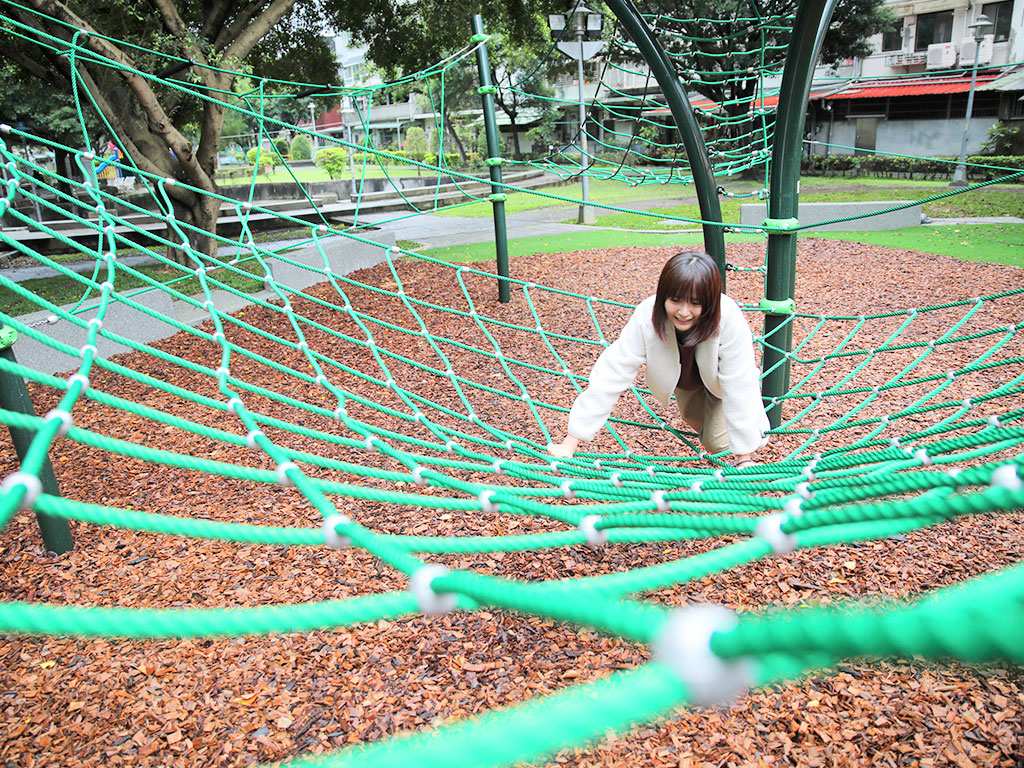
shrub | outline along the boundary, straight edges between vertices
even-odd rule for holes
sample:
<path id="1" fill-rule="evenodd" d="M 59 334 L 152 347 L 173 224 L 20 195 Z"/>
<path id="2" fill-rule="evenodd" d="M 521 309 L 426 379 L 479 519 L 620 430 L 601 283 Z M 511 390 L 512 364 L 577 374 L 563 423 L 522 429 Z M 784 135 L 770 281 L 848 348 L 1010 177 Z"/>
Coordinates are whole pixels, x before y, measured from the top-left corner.
<path id="1" fill-rule="evenodd" d="M 802 157 L 801 172 L 810 175 L 824 175 L 855 176 L 866 175 L 903 178 L 942 179 L 952 178 L 958 158 L 954 157 L 922 158 L 880 155 L 814 155 Z M 978 155 L 966 157 L 968 177 L 971 181 L 989 180 L 1008 175 L 1014 171 L 1001 169 L 1024 169 L 1024 156 L 1017 155 L 989 156 Z M 1008 180 L 1017 184 L 1024 181 L 1024 176 Z M 969 164 L 997 166 L 993 168 L 976 168 Z"/>
<path id="2" fill-rule="evenodd" d="M 332 179 L 341 179 L 349 167 L 348 158 L 348 152 L 345 148 L 339 147 L 327 147 L 318 151 L 314 163 L 325 170 Z"/>
<path id="3" fill-rule="evenodd" d="M 303 160 L 309 160 L 311 157 L 311 149 L 309 141 L 305 135 L 298 134 L 291 140 L 290 151 L 291 158 L 296 161 Z"/>

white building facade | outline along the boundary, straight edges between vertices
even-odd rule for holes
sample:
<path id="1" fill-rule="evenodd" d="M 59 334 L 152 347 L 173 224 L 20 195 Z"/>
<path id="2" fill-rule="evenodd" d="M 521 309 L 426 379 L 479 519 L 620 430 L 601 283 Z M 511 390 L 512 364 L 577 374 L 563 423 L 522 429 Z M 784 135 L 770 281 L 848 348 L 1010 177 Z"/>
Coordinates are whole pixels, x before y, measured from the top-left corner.
<path id="1" fill-rule="evenodd" d="M 816 154 L 863 154 L 873 152 L 892 152 L 928 157 L 958 155 L 962 141 L 972 76 L 977 66 L 975 92 L 967 134 L 968 154 L 979 152 L 990 128 L 999 121 L 1024 119 L 1024 105 L 1020 101 L 1024 86 L 1013 74 L 1024 59 L 1024 0 L 1000 0 L 996 2 L 969 2 L 965 0 L 894 0 L 885 4 L 897 17 L 891 29 L 870 39 L 874 53 L 862 59 L 849 60 L 832 69 L 819 66 L 808 116 Z M 973 26 L 984 15 L 990 24 L 977 29 Z"/>

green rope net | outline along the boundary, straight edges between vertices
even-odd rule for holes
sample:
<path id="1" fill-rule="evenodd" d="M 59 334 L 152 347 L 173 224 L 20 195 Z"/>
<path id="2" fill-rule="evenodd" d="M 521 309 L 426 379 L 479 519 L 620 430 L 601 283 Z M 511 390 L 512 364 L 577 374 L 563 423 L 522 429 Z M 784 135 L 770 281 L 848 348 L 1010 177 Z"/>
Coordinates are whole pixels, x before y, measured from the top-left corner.
<path id="1" fill-rule="evenodd" d="M 0 423 L 35 434 L 29 450 L 2 485 L 0 527 L 25 508 L 56 518 L 163 534 L 272 545 L 358 548 L 409 579 L 409 588 L 345 600 L 222 610 L 143 610 L 10 602 L 0 605 L 0 632 L 150 638 L 307 631 L 401 616 L 496 607 L 589 627 L 653 647 L 651 662 L 523 705 L 407 738 L 317 758 L 292 760 L 292 765 L 502 765 L 535 758 L 690 703 L 714 702 L 857 654 L 1024 660 L 1024 569 L 1012 568 L 908 604 L 814 609 L 739 618 L 722 609 L 672 611 L 636 595 L 745 563 L 805 548 L 897 535 L 962 515 L 1002 513 L 1024 507 L 1024 385 L 1019 288 L 968 300 L 866 315 L 791 314 L 793 387 L 783 396 L 785 420 L 773 433 L 773 461 L 740 470 L 701 452 L 694 436 L 669 425 L 636 387 L 591 451 L 553 462 L 544 447 L 561 429 L 594 359 L 632 309 L 625 303 L 510 278 L 514 300 L 506 307 L 492 302 L 496 276 L 377 242 L 365 225 L 295 217 L 255 203 L 253 177 L 248 201 L 214 195 L 235 216 L 238 235 L 200 230 L 174 216 L 168 186 L 200 188 L 146 173 L 126 161 L 105 162 L 138 180 L 149 199 L 133 203 L 100 184 L 94 153 L 66 146 L 82 178 L 59 176 L 16 150 L 20 140 L 41 141 L 15 126 L 0 126 L 5 183 L 0 212 L 33 238 L 0 231 L 0 242 L 80 285 L 81 301 L 60 308 L 0 274 L 0 284 L 43 312 L 42 322 L 3 312 L 0 319 L 20 335 L 75 361 L 67 374 L 53 375 L 0 356 L 0 372 L 31 381 L 39 400 L 56 403 L 43 417 L 0 409 Z M 58 440 L 131 461 L 296 493 L 323 522 L 309 527 L 231 523 L 67 498 L 41 492 L 39 474 Z M 527 582 L 431 563 L 434 554 L 529 551 L 588 544 L 593 547 L 724 537 L 730 541 L 701 555 L 577 579 Z M 369 504 L 404 510 L 431 509 L 485 518 L 546 520 L 546 530 L 527 534 L 436 536 L 381 531 L 359 513 Z M 285 250 L 257 244 L 248 217 L 275 215 L 306 233 Z M 361 161 L 388 169 L 401 162 L 469 184 L 473 176 L 403 158 L 365 143 Z M 173 343 L 140 341 L 114 329 L 117 313 L 167 326 Z M 641 149 L 606 176 L 640 184 L 680 174 L 636 167 L 652 155 Z M 781 51 L 765 48 L 721 76 L 755 78 L 777 65 Z M 339 246 L 371 252 L 379 265 L 365 273 L 341 274 L 334 259 Z M 78 273 L 44 253 L 43 240 L 95 261 L 92 275 Z M 720 169 L 727 174 L 765 159 L 747 145 L 741 158 L 719 145 Z M 158 281 L 123 257 L 138 251 L 177 275 L 171 282 Z M 74 330 L 75 344 L 57 340 L 45 332 L 48 319 Z M 245 94 L 228 107 L 261 114 L 259 94 Z M 471 49 L 418 78 L 436 83 Z M 215 256 L 194 249 L 197 234 L 217 240 Z M 89 233 L 72 237 L 50 221 L 59 216 Z M 117 343 L 130 354 L 100 356 L 104 343 Z M 222 307 L 236 298 L 249 305 L 238 313 Z M 416 282 L 429 272 L 432 292 L 422 292 Z M 111 423 L 144 424 L 130 431 Z"/>

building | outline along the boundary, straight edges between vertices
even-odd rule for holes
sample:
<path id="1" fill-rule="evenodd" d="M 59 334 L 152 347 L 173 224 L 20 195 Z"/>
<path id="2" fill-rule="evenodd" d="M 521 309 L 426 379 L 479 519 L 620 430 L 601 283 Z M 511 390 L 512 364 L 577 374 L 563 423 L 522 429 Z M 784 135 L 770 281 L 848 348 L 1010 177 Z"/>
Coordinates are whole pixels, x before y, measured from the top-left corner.
<path id="1" fill-rule="evenodd" d="M 1024 60 L 1024 37 L 1020 32 L 1024 23 L 1024 0 L 1007 0 L 985 3 L 960 0 L 893 0 L 886 3 L 896 17 L 892 28 L 870 40 L 875 52 L 862 59 L 851 59 L 832 69 L 818 67 L 809 113 L 810 132 L 819 143 L 812 150 L 820 154 L 859 154 L 877 151 L 902 153 L 909 151 L 918 156 L 957 156 L 960 150 L 973 70 L 977 64 L 976 90 L 967 135 L 967 153 L 979 151 L 990 128 L 1000 120 L 1024 119 L 1024 84 L 1016 74 L 1017 65 Z M 972 24 L 983 14 L 991 24 L 979 30 L 984 33 L 977 42 Z"/>

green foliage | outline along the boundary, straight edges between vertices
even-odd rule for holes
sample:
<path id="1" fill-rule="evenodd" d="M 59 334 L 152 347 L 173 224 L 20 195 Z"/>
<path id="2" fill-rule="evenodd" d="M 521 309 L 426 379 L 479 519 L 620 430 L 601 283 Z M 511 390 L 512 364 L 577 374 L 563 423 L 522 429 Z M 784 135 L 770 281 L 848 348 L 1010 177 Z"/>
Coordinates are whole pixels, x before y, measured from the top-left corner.
<path id="1" fill-rule="evenodd" d="M 1011 122 L 999 121 L 989 129 L 986 139 L 981 148 L 981 155 L 1012 155 L 1024 153 L 1024 122 L 1018 121 Z"/>
<path id="2" fill-rule="evenodd" d="M 311 157 L 311 148 L 308 138 L 303 134 L 298 134 L 291 140 L 290 151 L 291 159 L 296 161 L 303 160 L 309 160 Z"/>
<path id="3" fill-rule="evenodd" d="M 407 129 L 403 149 L 404 153 L 412 160 L 422 162 L 424 161 L 429 151 L 427 136 L 425 131 L 421 128 L 417 126 L 413 126 Z"/>
<path id="4" fill-rule="evenodd" d="M 261 169 L 272 169 L 282 164 L 281 161 L 271 147 L 265 147 L 259 148 L 253 147 L 247 150 L 245 157 L 246 161 L 249 165 L 256 165 L 258 160 L 258 164 Z"/>
<path id="5" fill-rule="evenodd" d="M 952 157 L 929 158 L 877 155 L 815 155 L 802 158 L 801 172 L 808 175 L 877 176 L 896 178 L 946 179 L 952 177 L 958 158 Z M 1013 173 L 1015 169 L 1024 169 L 1024 156 L 970 156 L 966 157 L 968 180 L 974 182 L 991 180 Z M 1024 176 L 1009 180 L 1015 184 L 1024 182 Z"/>
<path id="6" fill-rule="evenodd" d="M 344 147 L 326 147 L 318 151 L 314 161 L 316 165 L 326 170 L 332 179 L 341 179 L 349 169 L 348 152 Z"/>
<path id="7" fill-rule="evenodd" d="M 273 141 L 274 146 L 280 156 L 287 158 L 290 152 L 290 146 L 288 140 L 283 138 L 278 138 Z"/>

